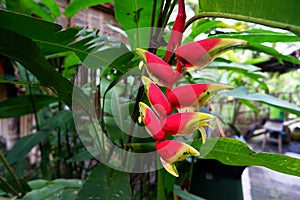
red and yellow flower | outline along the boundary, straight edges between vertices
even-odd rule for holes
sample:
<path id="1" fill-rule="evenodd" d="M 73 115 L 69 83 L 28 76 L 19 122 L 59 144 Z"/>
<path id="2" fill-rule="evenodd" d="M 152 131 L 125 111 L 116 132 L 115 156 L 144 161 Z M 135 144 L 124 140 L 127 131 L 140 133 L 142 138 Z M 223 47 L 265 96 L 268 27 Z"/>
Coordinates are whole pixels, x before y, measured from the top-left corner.
<path id="1" fill-rule="evenodd" d="M 178 0 L 179 5 L 178 14 L 173 27 L 164 60 L 152 53 L 139 48 L 136 49 L 137 53 L 141 56 L 144 62 L 147 73 L 150 79 L 144 76 L 142 78 L 146 94 L 151 105 L 152 109 L 143 102 L 139 103 L 140 112 L 139 123 L 143 122 L 147 131 L 156 141 L 156 148 L 163 166 L 168 172 L 177 177 L 178 173 L 174 163 L 185 159 L 191 156 L 199 156 L 200 154 L 195 148 L 185 143 L 174 140 L 165 140 L 168 134 L 176 137 L 183 136 L 193 133 L 198 129 L 201 133 L 203 144 L 206 139 L 206 131 L 205 127 L 210 127 L 209 120 L 216 118 L 213 115 L 195 111 L 206 104 L 210 99 L 221 91 L 234 89 L 231 86 L 219 84 L 191 84 L 183 85 L 173 88 L 174 86 L 182 76 L 182 68 L 195 68 L 200 69 L 204 67 L 214 60 L 218 55 L 234 47 L 246 45 L 247 41 L 236 39 L 225 39 L 217 38 L 191 42 L 180 46 L 184 29 L 184 24 L 186 16 L 184 6 L 184 0 Z M 177 65 L 175 69 L 167 63 L 174 52 Z M 166 87 L 166 96 L 162 91 L 159 86 Z M 172 114 L 175 107 L 179 112 Z"/>

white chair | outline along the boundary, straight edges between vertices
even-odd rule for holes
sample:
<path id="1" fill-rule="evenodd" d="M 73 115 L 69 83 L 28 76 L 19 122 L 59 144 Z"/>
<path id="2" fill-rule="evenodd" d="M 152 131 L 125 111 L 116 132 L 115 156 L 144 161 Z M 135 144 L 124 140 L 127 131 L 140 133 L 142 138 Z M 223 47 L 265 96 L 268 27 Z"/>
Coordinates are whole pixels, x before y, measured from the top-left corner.
<path id="1" fill-rule="evenodd" d="M 265 147 L 265 145 L 267 141 L 278 143 L 278 152 L 281 153 L 282 153 L 282 134 L 284 126 L 282 121 L 278 121 L 268 120 L 263 126 L 263 127 L 266 131 L 264 133 L 264 139 L 262 143 L 262 151 Z M 277 135 L 275 136 L 277 137 L 270 137 L 270 131 L 274 132 L 272 133 Z"/>

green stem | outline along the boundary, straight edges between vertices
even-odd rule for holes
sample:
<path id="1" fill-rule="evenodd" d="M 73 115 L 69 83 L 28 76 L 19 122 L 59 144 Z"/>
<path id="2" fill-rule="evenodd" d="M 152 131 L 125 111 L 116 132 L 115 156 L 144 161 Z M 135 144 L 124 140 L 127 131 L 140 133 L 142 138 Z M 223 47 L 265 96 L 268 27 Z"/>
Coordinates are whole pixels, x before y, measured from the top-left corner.
<path id="1" fill-rule="evenodd" d="M 0 176 L 0 181 L 11 190 L 11 192 L 19 197 L 20 197 L 18 192 L 7 182 L 4 178 Z"/>
<path id="2" fill-rule="evenodd" d="M 207 17 L 218 17 L 232 19 L 243 21 L 251 22 L 275 28 L 279 28 L 287 30 L 292 32 L 296 32 L 298 33 L 300 32 L 300 28 L 296 26 L 286 24 L 278 22 L 268 20 L 246 16 L 234 14 L 225 13 L 217 12 L 203 12 L 194 16 L 186 22 L 185 29 L 195 21 L 202 18 Z"/>
<path id="3" fill-rule="evenodd" d="M 25 191 L 21 183 L 14 172 L 13 171 L 13 170 L 5 158 L 1 151 L 0 152 L 0 161 L 3 163 L 4 167 L 5 167 L 12 178 L 17 184 L 23 196 L 25 193 Z"/>
<path id="4" fill-rule="evenodd" d="M 157 180 L 157 199 L 162 200 L 166 200 L 166 198 L 165 189 L 163 181 L 162 170 L 165 170 L 163 169 L 157 171 L 157 177 L 158 175 Z"/>
<path id="5" fill-rule="evenodd" d="M 190 191 L 191 186 L 191 182 L 193 174 L 193 172 L 195 161 L 195 157 L 191 157 L 191 164 L 189 173 L 189 177 L 188 181 L 189 181 L 188 187 L 188 191 Z"/>

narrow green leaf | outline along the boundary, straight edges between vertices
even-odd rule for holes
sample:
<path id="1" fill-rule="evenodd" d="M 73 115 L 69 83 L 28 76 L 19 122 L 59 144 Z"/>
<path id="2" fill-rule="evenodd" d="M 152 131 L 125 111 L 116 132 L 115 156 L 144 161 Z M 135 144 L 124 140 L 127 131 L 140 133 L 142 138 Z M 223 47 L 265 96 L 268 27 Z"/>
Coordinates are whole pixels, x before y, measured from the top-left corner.
<path id="1" fill-rule="evenodd" d="M 278 0 L 275 2 L 272 0 L 263 0 L 265 1 L 253 0 L 244 1 L 236 0 L 229 0 L 225 1 L 221 0 L 199 0 L 199 7 L 201 16 L 214 17 L 222 17 L 252 22 L 279 28 L 286 29 L 299 34 L 300 32 L 300 19 L 298 15 L 299 2 L 296 0 Z"/>
<path id="2" fill-rule="evenodd" d="M 280 61 L 286 61 L 294 63 L 300 65 L 300 60 L 296 58 L 291 56 L 287 56 L 280 53 L 274 49 L 274 48 L 259 44 L 255 44 L 253 43 L 246 46 L 241 48 L 250 49 L 256 51 L 265 53 L 275 57 L 276 58 Z"/>
<path id="3" fill-rule="evenodd" d="M 210 38 L 229 38 L 242 39 L 247 41 L 251 43 L 255 43 L 272 42 L 298 42 L 300 41 L 300 37 L 290 33 L 282 33 L 269 31 L 263 32 L 265 31 L 256 31 L 258 32 L 253 31 L 249 31 L 247 32 L 231 33 L 212 35 L 214 36 L 210 36 Z"/>
<path id="4" fill-rule="evenodd" d="M 20 138 L 17 142 L 9 152 L 7 156 L 7 159 L 10 164 L 12 164 L 18 161 L 23 160 L 26 155 L 28 154 L 31 149 L 39 143 L 44 141 L 50 132 L 55 128 L 70 124 L 73 120 L 71 111 L 62 111 L 58 113 L 52 118 L 48 119 L 45 123 L 46 124 L 41 124 L 41 129 L 39 132 Z"/>
<path id="5" fill-rule="evenodd" d="M 16 85 L 33 85 L 40 86 L 42 85 L 38 82 L 21 81 L 7 80 L 0 79 L 0 83 L 4 83 Z"/>
<path id="6" fill-rule="evenodd" d="M 43 141 L 47 136 L 47 132 L 41 131 L 40 132 L 33 134 L 20 138 L 14 146 L 12 150 L 8 153 L 7 158 L 7 159 L 10 164 L 14 164 L 14 163 L 23 159 L 28 154 L 31 149 L 39 143 Z"/>
<path id="7" fill-rule="evenodd" d="M 65 10 L 65 15 L 69 18 L 73 17 L 73 16 L 81 10 L 82 10 L 89 7 L 94 6 L 105 3 L 113 2 L 113 0 L 87 0 L 81 1 L 83 0 L 72 0 L 71 3 L 69 3 Z"/>
<path id="8" fill-rule="evenodd" d="M 58 98 L 53 96 L 39 95 L 33 95 L 31 96 L 23 96 L 11 98 L 8 99 L 0 102 L 0 118 L 18 117 L 22 115 L 33 113 L 36 110 L 37 111 L 44 107 L 49 105 L 51 103 L 58 102 L 59 100 Z M 35 108 L 33 104 L 33 102 L 35 104 Z"/>
<path id="9" fill-rule="evenodd" d="M 117 171 L 102 164 L 100 164 L 93 170 L 87 179 L 79 193 L 76 200 L 97 199 L 108 199 L 112 200 L 116 199 L 117 200 L 121 199 L 124 200 L 130 199 L 130 193 L 129 174 L 124 172 Z"/>
<path id="10" fill-rule="evenodd" d="M 246 144 L 236 139 L 230 138 L 209 138 L 204 145 L 200 140 L 193 142 L 192 146 L 199 150 L 203 158 L 208 159 L 215 159 L 225 164 L 236 166 L 253 166 L 251 165 L 267 167 L 272 170 L 283 173 L 298 176 L 300 176 L 300 159 L 295 158 L 279 154 L 261 153 L 257 153 L 249 148 Z"/>
<path id="11" fill-rule="evenodd" d="M 240 88 L 238 88 L 232 91 L 226 92 L 226 95 L 234 97 L 240 99 L 248 100 L 252 101 L 256 101 L 272 106 L 279 108 L 284 111 L 295 114 L 295 115 L 300 116 L 300 107 L 299 107 L 288 102 L 269 95 L 267 94 L 253 93 L 255 94 L 247 94 L 247 90 L 246 90 L 242 87 Z"/>
<path id="12" fill-rule="evenodd" d="M 227 70 L 242 71 L 246 71 L 251 72 L 258 71 L 261 69 L 253 65 L 240 63 L 233 62 L 227 61 L 229 62 L 223 62 L 215 61 L 208 65 L 209 68 L 214 68 Z"/>

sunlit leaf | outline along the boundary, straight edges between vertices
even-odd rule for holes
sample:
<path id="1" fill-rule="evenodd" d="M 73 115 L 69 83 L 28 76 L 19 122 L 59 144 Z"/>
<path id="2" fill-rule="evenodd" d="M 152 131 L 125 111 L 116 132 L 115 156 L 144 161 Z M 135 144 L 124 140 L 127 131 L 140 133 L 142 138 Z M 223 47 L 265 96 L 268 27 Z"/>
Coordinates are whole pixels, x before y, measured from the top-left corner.
<path id="1" fill-rule="evenodd" d="M 256 1 L 258 0 L 239 1 L 241 0 L 229 0 L 225 1 L 221 0 L 199 0 L 199 7 L 200 13 L 203 13 L 203 16 L 209 16 L 230 18 L 235 19 L 252 22 L 274 27 L 290 30 L 296 33 L 300 34 L 300 19 L 298 15 L 299 2 L 296 0 L 280 0 L 276 1 L 276 3 L 272 0 Z"/>
<path id="2" fill-rule="evenodd" d="M 214 159 L 218 160 L 224 164 L 236 166 L 251 166 L 253 165 L 266 167 L 275 171 L 296 176 L 300 176 L 300 159 L 295 158 L 279 154 L 261 153 L 257 153 L 249 148 L 246 144 L 236 139 L 230 138 L 209 138 L 204 145 L 200 140 L 193 142 L 192 146 L 196 148 L 204 158 L 209 159 Z"/>
<path id="3" fill-rule="evenodd" d="M 79 0 L 72 0 L 67 6 L 65 10 L 65 15 L 69 18 L 73 17 L 73 16 L 81 10 L 82 10 L 89 7 L 94 6 L 105 3 L 112 2 L 114 1 L 112 0 Z"/>

